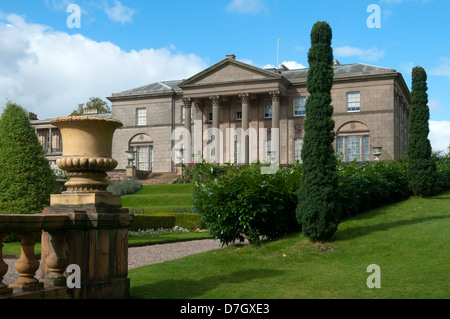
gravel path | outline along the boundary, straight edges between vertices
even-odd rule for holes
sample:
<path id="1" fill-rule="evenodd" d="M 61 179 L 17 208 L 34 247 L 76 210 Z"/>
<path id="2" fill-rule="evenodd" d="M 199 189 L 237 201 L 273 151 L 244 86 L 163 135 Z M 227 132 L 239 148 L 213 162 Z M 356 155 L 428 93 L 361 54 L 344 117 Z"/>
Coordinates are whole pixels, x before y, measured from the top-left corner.
<path id="1" fill-rule="evenodd" d="M 129 264 L 128 269 L 130 269 L 180 258 L 190 255 L 218 249 L 222 248 L 222 246 L 219 240 L 205 239 L 203 240 L 199 240 L 175 243 L 157 245 L 153 245 L 141 247 L 131 247 L 128 251 L 129 253 L 128 258 Z M 4 261 L 9 265 L 8 272 L 3 279 L 3 283 L 7 285 L 13 284 L 18 277 L 18 274 L 14 266 L 15 259 L 5 259 Z M 36 278 L 39 279 L 40 269 L 36 273 Z"/>

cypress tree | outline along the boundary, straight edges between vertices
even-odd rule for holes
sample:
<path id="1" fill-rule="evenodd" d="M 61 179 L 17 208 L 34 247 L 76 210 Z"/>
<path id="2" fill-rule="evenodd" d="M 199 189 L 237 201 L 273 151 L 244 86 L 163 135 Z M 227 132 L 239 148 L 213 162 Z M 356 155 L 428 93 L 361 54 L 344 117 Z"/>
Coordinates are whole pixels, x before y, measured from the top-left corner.
<path id="1" fill-rule="evenodd" d="M 40 213 L 45 206 L 49 204 L 51 193 L 58 192 L 58 185 L 49 165 L 48 161 L 43 155 L 43 150 L 33 129 L 29 121 L 26 111 L 18 105 L 8 102 L 0 119 L 0 213 L 5 214 L 27 214 Z"/>
<path id="2" fill-rule="evenodd" d="M 412 73 L 412 87 L 411 96 L 410 119 L 410 131 L 408 149 L 408 181 L 410 189 L 414 195 L 424 197 L 431 195 L 436 181 L 436 162 L 431 158 L 432 150 L 430 142 L 428 138 L 429 130 L 429 117 L 427 77 L 426 71 L 422 67 L 418 66 L 413 68 Z"/>
<path id="3" fill-rule="evenodd" d="M 298 205 L 296 211 L 297 220 L 301 225 L 303 233 L 313 241 L 326 241 L 335 233 L 340 221 L 340 207 L 338 202 L 339 196 L 338 189 L 337 160 L 333 146 L 335 136 L 334 131 L 333 108 L 331 104 L 331 90 L 333 83 L 334 72 L 332 67 L 333 59 L 333 51 L 331 47 L 332 31 L 327 22 L 317 22 L 313 27 L 311 33 L 311 47 L 308 53 L 309 70 L 307 80 L 307 88 L 310 94 L 306 104 L 305 134 L 302 152 L 303 168 L 303 173 L 298 193 Z"/>

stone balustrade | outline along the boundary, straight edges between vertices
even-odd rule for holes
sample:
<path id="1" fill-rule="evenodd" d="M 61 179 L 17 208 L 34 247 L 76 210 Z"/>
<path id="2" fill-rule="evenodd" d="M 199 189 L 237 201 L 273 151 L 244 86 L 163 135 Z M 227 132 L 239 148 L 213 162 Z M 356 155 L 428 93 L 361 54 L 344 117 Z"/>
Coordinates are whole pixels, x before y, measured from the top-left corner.
<path id="1" fill-rule="evenodd" d="M 0 299 L 25 298 L 71 298 L 80 299 L 127 298 L 129 291 L 127 244 L 128 228 L 134 215 L 129 214 L 127 209 L 88 207 L 74 209 L 67 208 L 59 208 L 56 213 L 51 207 L 44 210 L 42 214 L 30 215 L 0 215 Z M 5 275 L 8 271 L 8 265 L 4 262 L 2 249 L 4 237 L 12 233 L 17 234 L 21 239 L 21 252 L 20 257 L 14 264 L 20 277 L 9 287 L 2 282 Z M 65 271 L 69 264 L 78 265 L 81 269 L 81 277 L 82 287 L 78 289 L 68 289 Z M 41 257 L 40 261 L 36 259 L 34 245 L 40 233 L 41 235 Z M 36 272 L 40 266 L 40 280 L 36 279 Z"/>
<path id="2" fill-rule="evenodd" d="M 129 298 L 128 261 L 128 230 L 134 217 L 126 209 L 122 208 L 121 198 L 106 191 L 108 184 L 106 180 L 107 172 L 113 170 L 118 162 L 111 158 L 112 139 L 115 129 L 123 125 L 120 121 L 107 118 L 82 116 L 58 118 L 51 122 L 60 129 L 64 144 L 63 157 L 57 161 L 57 165 L 66 172 L 70 179 L 65 185 L 66 189 L 62 194 L 51 194 L 50 199 L 50 206 L 45 208 L 41 214 L 33 215 L 0 215 L 0 233 L 1 245 L 5 236 L 11 233 L 17 234 L 21 239 L 21 256 L 15 263 L 15 267 L 19 274 L 17 281 L 9 287 L 1 283 L 8 270 L 0 248 L 0 298 L 11 298 L 18 294 L 22 296 L 38 298 L 47 298 L 45 294 L 46 290 L 60 290 L 64 293 L 49 298 L 68 297 L 79 299 Z M 80 287 L 67 289 L 65 271 L 68 265 L 76 265 L 80 271 Z M 41 234 L 41 259 L 40 264 L 34 254 L 35 238 Z M 41 265 L 40 280 L 35 279 L 35 273 Z"/>
<path id="3" fill-rule="evenodd" d="M 41 292 L 48 288 L 62 287 L 66 287 L 66 281 L 64 274 L 66 264 L 66 260 L 63 249 L 65 242 L 64 236 L 68 230 L 74 227 L 74 223 L 67 214 L 39 214 L 35 215 L 0 215 L 0 299 L 5 298 L 13 298 L 15 295 L 40 291 Z M 21 252 L 20 257 L 15 263 L 15 267 L 20 277 L 9 287 L 2 282 L 4 277 L 8 271 L 8 267 L 3 258 L 3 254 L 2 250 L 4 238 L 11 233 L 17 234 L 21 240 Z M 55 235 L 55 239 L 52 251 L 41 263 L 46 263 L 51 270 L 52 274 L 46 281 L 39 281 L 35 276 L 40 264 L 35 255 L 35 240 L 44 231 Z"/>

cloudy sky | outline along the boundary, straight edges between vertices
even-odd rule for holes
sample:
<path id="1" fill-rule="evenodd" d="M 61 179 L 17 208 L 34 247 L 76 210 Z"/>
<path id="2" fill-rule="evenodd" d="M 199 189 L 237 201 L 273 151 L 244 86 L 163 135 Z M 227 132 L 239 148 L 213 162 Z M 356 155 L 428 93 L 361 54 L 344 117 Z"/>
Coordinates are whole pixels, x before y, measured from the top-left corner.
<path id="1" fill-rule="evenodd" d="M 274 66 L 279 62 L 291 68 L 308 67 L 307 52 L 310 46 L 309 32 L 316 21 L 327 21 L 333 29 L 333 44 L 334 54 L 341 64 L 363 63 L 395 69 L 402 73 L 407 85 L 411 86 L 411 69 L 418 65 L 424 67 L 428 74 L 431 139 L 434 150 L 444 150 L 450 143 L 450 28 L 450 0 L 348 0 L 344 1 L 324 0 L 311 1 L 267 0 L 198 0 L 192 1 L 94 0 L 0 0 L 0 89 L 1 109 L 8 100 L 19 104 L 42 119 L 68 115 L 78 104 L 88 101 L 91 96 L 105 99 L 112 94 L 154 82 L 187 78 L 221 60 L 228 54 L 235 54 L 239 60 L 260 67 Z"/>

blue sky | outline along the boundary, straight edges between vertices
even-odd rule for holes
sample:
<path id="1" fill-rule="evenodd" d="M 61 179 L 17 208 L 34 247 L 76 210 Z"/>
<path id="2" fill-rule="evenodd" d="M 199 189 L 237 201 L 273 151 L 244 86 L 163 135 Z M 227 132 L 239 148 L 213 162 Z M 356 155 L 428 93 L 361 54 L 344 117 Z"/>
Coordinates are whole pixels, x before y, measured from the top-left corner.
<path id="1" fill-rule="evenodd" d="M 420 65 L 428 72 L 431 139 L 434 149 L 443 149 L 450 144 L 450 32 L 450 0 L 348 0 L 344 1 L 324 0 L 309 1 L 265 0 L 197 0 L 190 1 L 116 0 L 20 0 L 12 1 L 0 0 L 0 99 L 16 102 L 34 113 L 41 119 L 67 115 L 81 103 L 88 101 L 90 97 L 97 96 L 104 99 L 111 94 L 158 81 L 188 78 L 201 70 L 222 60 L 228 54 L 235 54 L 238 60 L 260 67 L 277 65 L 277 38 L 281 39 L 279 50 L 279 61 L 291 68 L 307 67 L 307 53 L 310 46 L 309 36 L 312 25 L 318 21 L 326 21 L 332 26 L 334 56 L 341 64 L 363 63 L 395 69 L 403 74 L 406 84 L 411 87 L 411 68 Z M 81 10 L 80 28 L 70 28 L 67 22 L 73 11 L 66 12 L 70 4 L 77 4 Z M 380 28 L 369 28 L 367 21 L 375 12 L 366 10 L 372 3 L 380 9 Z"/>

